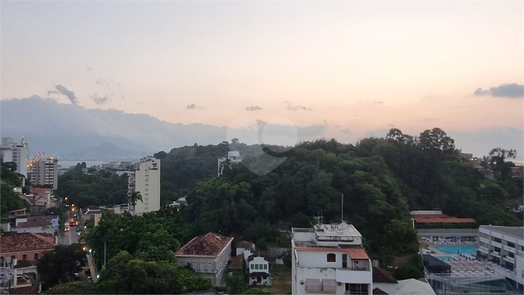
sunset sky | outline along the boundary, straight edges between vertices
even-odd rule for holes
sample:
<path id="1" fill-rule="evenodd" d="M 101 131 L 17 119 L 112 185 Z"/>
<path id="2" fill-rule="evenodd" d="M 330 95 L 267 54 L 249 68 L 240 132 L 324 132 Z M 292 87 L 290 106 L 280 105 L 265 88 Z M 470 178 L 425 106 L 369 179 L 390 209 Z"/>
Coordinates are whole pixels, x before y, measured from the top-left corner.
<path id="1" fill-rule="evenodd" d="M 465 138 L 492 134 L 515 134 L 511 141 L 492 144 L 522 151 L 524 62 L 523 1 L 155 1 L 16 1 L 1 1 L 1 99 L 22 98 L 34 95 L 56 98 L 60 102 L 78 104 L 86 108 L 118 109 L 130 113 L 146 113 L 168 122 L 185 124 L 196 123 L 227 127 L 240 116 L 265 121 L 281 116 L 299 127 L 325 125 L 324 137 L 350 142 L 369 135 L 385 136 L 384 130 L 396 127 L 414 136 L 428 128 L 439 127 L 455 136 L 460 149 L 461 133 Z"/>

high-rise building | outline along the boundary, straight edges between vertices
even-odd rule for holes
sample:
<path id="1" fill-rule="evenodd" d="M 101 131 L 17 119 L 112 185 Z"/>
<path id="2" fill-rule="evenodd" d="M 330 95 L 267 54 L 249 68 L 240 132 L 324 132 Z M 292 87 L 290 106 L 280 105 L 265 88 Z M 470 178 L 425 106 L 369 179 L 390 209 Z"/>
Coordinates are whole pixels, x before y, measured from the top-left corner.
<path id="1" fill-rule="evenodd" d="M 292 249 L 292 294 L 348 294 L 369 295 L 373 294 L 373 282 L 371 261 L 362 245 L 362 236 L 353 225 L 343 222 L 339 224 L 318 224 L 311 228 L 292 228 L 293 237 L 291 241 Z"/>
<path id="2" fill-rule="evenodd" d="M 3 162 L 13 162 L 16 164 L 16 168 L 15 172 L 23 175 L 27 178 L 27 167 L 29 152 L 28 142 L 23 137 L 20 144 L 18 144 L 14 141 L 12 137 L 2 137 L 2 144 L 0 148 L 1 157 Z"/>
<path id="3" fill-rule="evenodd" d="M 34 185 L 52 185 L 53 190 L 56 190 L 58 187 L 58 159 L 54 159 L 53 157 L 48 157 L 44 158 L 41 158 L 34 162 L 32 168 L 32 178 L 31 180 Z"/>
<path id="4" fill-rule="evenodd" d="M 131 211 L 138 215 L 147 212 L 152 212 L 160 210 L 160 160 L 150 156 L 141 159 L 137 170 L 130 174 L 128 182 L 129 193 L 136 192 L 140 192 L 143 201 L 137 201 L 134 210 L 130 204 Z"/>

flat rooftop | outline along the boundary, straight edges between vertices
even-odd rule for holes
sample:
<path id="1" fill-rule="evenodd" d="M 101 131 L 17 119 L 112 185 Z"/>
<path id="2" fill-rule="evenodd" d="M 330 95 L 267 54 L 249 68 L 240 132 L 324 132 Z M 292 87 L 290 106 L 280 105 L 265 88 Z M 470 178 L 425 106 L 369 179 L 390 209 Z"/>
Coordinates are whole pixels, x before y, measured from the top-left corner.
<path id="1" fill-rule="evenodd" d="M 318 224 L 314 227 L 316 235 L 319 237 L 332 237 L 336 236 L 355 237 L 361 237 L 361 235 L 358 231 L 352 224 L 348 224 L 343 222 L 339 224 Z"/>
<path id="2" fill-rule="evenodd" d="M 524 240 L 524 227 L 515 227 L 499 226 L 481 225 L 480 228 L 488 229 L 488 230 L 500 233 L 518 238 Z"/>

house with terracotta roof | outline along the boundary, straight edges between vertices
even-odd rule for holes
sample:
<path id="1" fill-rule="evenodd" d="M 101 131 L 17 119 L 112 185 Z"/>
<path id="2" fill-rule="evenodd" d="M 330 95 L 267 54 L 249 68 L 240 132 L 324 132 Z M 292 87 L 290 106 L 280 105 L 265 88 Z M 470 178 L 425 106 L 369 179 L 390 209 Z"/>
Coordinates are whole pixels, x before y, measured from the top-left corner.
<path id="1" fill-rule="evenodd" d="M 378 263 L 379 262 L 375 260 L 372 262 L 373 266 L 373 294 L 384 294 L 395 295 L 398 286 L 398 282 L 389 271 L 383 269 L 379 267 Z"/>
<path id="2" fill-rule="evenodd" d="M 7 261 L 8 258 L 12 260 L 15 259 L 19 261 L 27 261 L 30 263 L 35 264 L 39 258 L 41 258 L 45 252 L 53 250 L 53 249 L 56 244 L 56 239 L 52 234 L 38 233 L 27 233 L 5 232 L 1 234 L 0 245 L 0 262 Z"/>
<path id="3" fill-rule="evenodd" d="M 211 280 L 212 285 L 217 286 L 224 285 L 228 266 L 228 261 L 231 255 L 231 244 L 234 237 L 228 237 L 215 233 L 210 232 L 205 235 L 196 237 L 180 248 L 176 253 L 176 255 L 179 266 L 183 267 L 189 265 L 197 272 L 202 274 Z"/>
<path id="4" fill-rule="evenodd" d="M 292 228 L 292 238 L 291 242 L 292 250 L 292 294 L 356 294 L 361 295 L 366 294 L 371 295 L 373 289 L 372 266 L 371 261 L 362 245 L 362 236 L 353 225 L 343 222 L 339 224 L 318 224 L 311 228 Z"/>

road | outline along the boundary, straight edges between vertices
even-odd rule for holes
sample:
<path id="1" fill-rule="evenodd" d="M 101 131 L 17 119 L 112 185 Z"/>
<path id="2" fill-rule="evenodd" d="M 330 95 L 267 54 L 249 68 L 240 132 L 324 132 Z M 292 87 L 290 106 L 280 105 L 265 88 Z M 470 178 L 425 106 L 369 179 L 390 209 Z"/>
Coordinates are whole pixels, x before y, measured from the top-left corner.
<path id="1" fill-rule="evenodd" d="M 60 244 L 65 245 L 69 245 L 73 244 L 78 243 L 78 234 L 76 228 L 77 227 L 72 226 L 74 227 L 70 227 L 70 230 L 63 233 L 60 238 Z"/>

